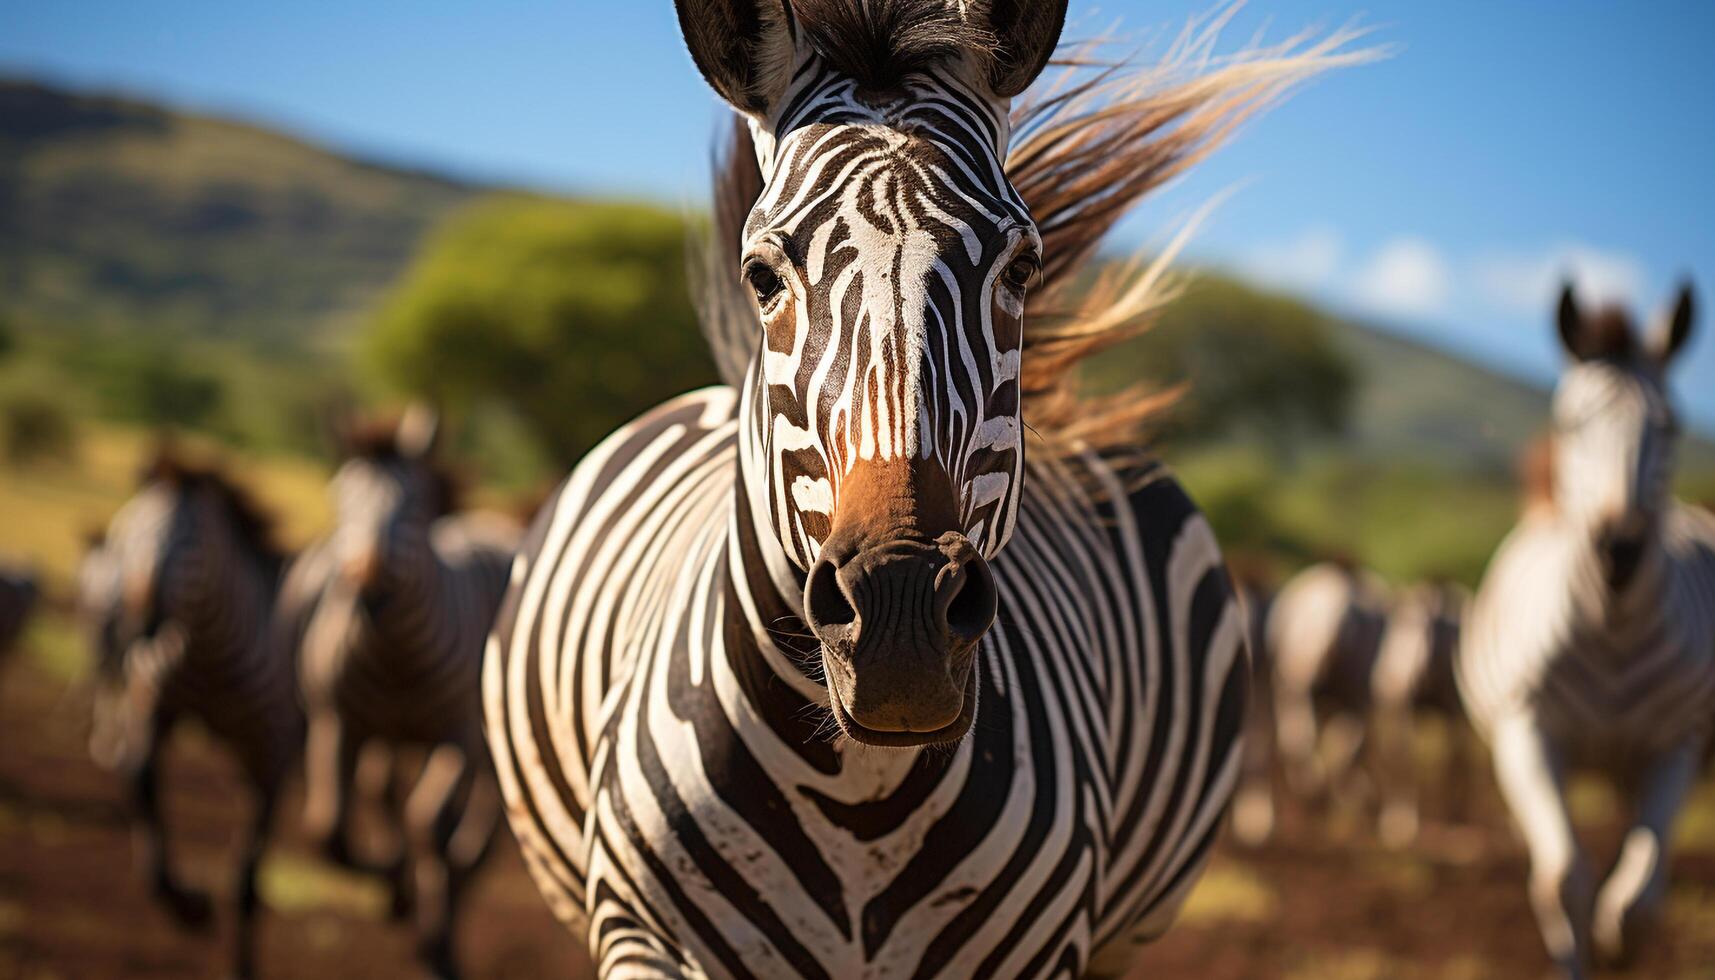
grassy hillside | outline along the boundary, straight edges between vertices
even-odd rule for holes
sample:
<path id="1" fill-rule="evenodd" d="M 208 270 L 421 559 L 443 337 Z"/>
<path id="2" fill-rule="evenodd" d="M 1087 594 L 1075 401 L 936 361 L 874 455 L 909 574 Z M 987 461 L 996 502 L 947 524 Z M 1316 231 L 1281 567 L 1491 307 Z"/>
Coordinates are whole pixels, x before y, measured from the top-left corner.
<path id="1" fill-rule="evenodd" d="M 354 161 L 266 129 L 169 110 L 124 98 L 69 93 L 29 82 L 0 79 L 0 312 L 27 321 L 286 340 L 294 344 L 337 328 L 367 309 L 407 261 L 426 230 L 474 191 L 448 179 Z"/>

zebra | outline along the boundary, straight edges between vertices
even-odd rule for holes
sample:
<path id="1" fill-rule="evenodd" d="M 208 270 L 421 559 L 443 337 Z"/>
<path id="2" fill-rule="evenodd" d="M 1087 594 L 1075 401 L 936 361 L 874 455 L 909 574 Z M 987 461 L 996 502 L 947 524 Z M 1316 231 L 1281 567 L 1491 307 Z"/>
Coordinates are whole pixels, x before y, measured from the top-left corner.
<path id="1" fill-rule="evenodd" d="M 1416 839 L 1420 824 L 1413 734 L 1419 715 L 1433 716 L 1444 723 L 1448 754 L 1443 770 L 1446 776 L 1448 803 L 1454 816 L 1463 816 L 1476 763 L 1454 676 L 1461 626 L 1470 597 L 1465 588 L 1448 581 L 1427 581 L 1404 590 L 1391 607 L 1372 676 L 1371 721 L 1376 775 L 1381 802 L 1378 831 L 1384 844 L 1402 848 Z"/>
<path id="2" fill-rule="evenodd" d="M 1389 598 L 1387 587 L 1378 577 L 1343 560 L 1310 565 L 1287 581 L 1270 608 L 1265 629 L 1267 647 L 1272 663 L 1278 750 L 1292 791 L 1320 803 L 1328 803 L 1331 793 L 1350 786 L 1356 764 L 1366 759 L 1364 752 L 1370 712 L 1372 679 L 1386 623 Z"/>
<path id="3" fill-rule="evenodd" d="M 1142 195 L 1207 152 L 1239 111 L 1330 62 L 1328 50 L 1245 60 L 1241 70 L 1159 90 L 1117 72 L 1008 112 L 1053 54 L 1067 4 L 925 0 L 678 0 L 677 14 L 695 66 L 743 118 L 719 176 L 703 318 L 726 385 L 683 394 L 618 429 L 580 461 L 529 530 L 484 662 L 485 718 L 509 820 L 542 894 L 607 976 L 1117 975 L 1171 920 L 1203 869 L 1236 781 L 1249 675 L 1243 623 L 1212 530 L 1168 472 L 1133 449 L 1137 420 L 1161 399 L 1081 400 L 1072 386 L 1079 360 L 1135 332 L 1157 296 L 1160 265 L 1077 304 L 1072 285 L 1105 232 Z"/>
<path id="4" fill-rule="evenodd" d="M 254 807 L 241 842 L 232 904 L 237 927 L 231 963 L 236 976 L 250 977 L 255 971 L 255 918 L 261 904 L 256 875 L 271 832 L 279 792 L 297 759 L 303 731 L 289 661 L 271 640 L 271 614 L 283 558 L 272 542 L 267 519 L 238 487 L 215 469 L 194 465 L 165 449 L 150 460 L 138 492 L 121 508 L 79 566 L 79 606 L 94 651 L 96 687 L 90 748 L 96 762 L 122 775 L 129 787 L 142 870 L 155 895 L 182 926 L 199 930 L 212 924 L 212 904 L 207 895 L 182 883 L 172 868 L 159 799 L 159 755 L 180 718 L 196 717 L 237 760 L 254 796 Z"/>
<path id="5" fill-rule="evenodd" d="M 518 536 L 515 526 L 495 515 L 457 512 L 454 482 L 433 458 L 439 427 L 432 411 L 415 405 L 395 427 L 377 425 L 344 433 L 344 461 L 330 483 L 337 527 L 303 554 L 286 575 L 279 619 L 288 644 L 299 651 L 300 684 L 308 715 L 305 822 L 311 840 L 338 863 L 387 875 L 393 882 L 395 915 L 414 914 L 419 956 L 438 977 L 457 975 L 453 929 L 464 888 L 487 855 L 499 822 L 498 797 L 482 740 L 478 686 L 483 643 L 500 601 Z M 386 804 L 399 839 L 393 855 L 363 854 L 351 839 L 354 796 L 381 794 L 358 778 L 365 749 L 379 749 L 380 777 L 408 783 L 408 792 Z M 420 774 L 411 779 L 402 756 L 421 750 L 427 756 Z"/>
<path id="6" fill-rule="evenodd" d="M 22 635 L 31 613 L 39 597 L 39 587 L 34 573 L 24 569 L 13 569 L 0 565 L 0 656 L 6 654 Z"/>
<path id="7" fill-rule="evenodd" d="M 1499 546 L 1477 592 L 1457 662 L 1460 691 L 1469 714 L 1492 748 L 1496 777 L 1530 851 L 1530 896 L 1548 953 L 1567 977 L 1584 977 L 1593 957 L 1621 963 L 1639 949 L 1665 898 L 1673 820 L 1696 776 L 1715 708 L 1715 516 L 1673 500 L 1670 488 L 1678 422 L 1665 385 L 1665 373 L 1692 330 L 1694 297 L 1686 283 L 1669 314 L 1644 336 L 1619 306 L 1585 312 L 1569 284 L 1561 293 L 1555 320 L 1568 360 L 1553 395 L 1552 499 L 1534 503 Z M 1599 889 L 1576 839 L 1566 801 L 1567 779 L 1576 770 L 1593 770 L 1613 778 L 1633 808 L 1633 820 L 1613 869 Z"/>

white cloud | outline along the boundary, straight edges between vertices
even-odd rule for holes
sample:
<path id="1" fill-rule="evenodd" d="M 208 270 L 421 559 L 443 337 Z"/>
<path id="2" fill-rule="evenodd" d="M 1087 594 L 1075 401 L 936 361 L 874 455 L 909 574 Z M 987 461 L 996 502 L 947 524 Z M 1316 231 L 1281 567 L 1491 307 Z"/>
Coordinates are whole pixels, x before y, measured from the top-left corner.
<path id="1" fill-rule="evenodd" d="M 1536 253 L 1496 252 L 1478 256 L 1472 263 L 1472 276 L 1485 301 L 1516 314 L 1539 314 L 1550 308 L 1563 280 L 1571 278 L 1585 302 L 1638 302 L 1647 278 L 1642 261 L 1629 254 L 1606 251 L 1578 243 L 1563 243 Z"/>
<path id="2" fill-rule="evenodd" d="M 1264 285 L 1304 292 L 1316 291 L 1329 283 L 1339 270 L 1344 254 L 1344 242 L 1339 233 L 1329 226 L 1313 226 L 1288 239 L 1257 244 L 1239 258 L 1239 267 L 1246 276 Z"/>
<path id="3" fill-rule="evenodd" d="M 1413 237 L 1398 237 L 1388 241 L 1356 272 L 1347 290 L 1353 302 L 1369 312 L 1386 316 L 1419 318 L 1437 315 L 1445 311 L 1451 288 L 1451 278 L 1446 261 L 1439 250 L 1424 239 Z"/>

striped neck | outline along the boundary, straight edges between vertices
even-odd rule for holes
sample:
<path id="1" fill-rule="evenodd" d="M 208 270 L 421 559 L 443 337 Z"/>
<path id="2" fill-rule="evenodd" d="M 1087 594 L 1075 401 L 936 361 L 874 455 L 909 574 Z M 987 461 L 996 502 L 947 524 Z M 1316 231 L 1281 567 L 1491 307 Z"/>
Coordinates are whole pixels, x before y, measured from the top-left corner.
<path id="1" fill-rule="evenodd" d="M 246 548 L 235 533 L 214 515 L 204 515 L 204 519 L 220 524 L 204 537 L 193 561 L 187 561 L 185 594 L 175 605 L 173 616 L 182 621 L 189 639 L 185 656 L 192 661 L 227 659 L 258 644 L 258 637 L 268 620 L 267 611 L 277 585 L 278 569 Z"/>
<path id="2" fill-rule="evenodd" d="M 1594 529 L 1568 523 L 1561 529 L 1576 541 L 1569 570 L 1575 604 L 1589 623 L 1605 629 L 1631 631 L 1654 624 L 1662 618 L 1668 570 L 1659 526 L 1644 538 L 1633 570 L 1617 585 L 1609 580 L 1609 559 L 1604 556 Z"/>
<path id="3" fill-rule="evenodd" d="M 363 603 L 377 632 L 391 641 L 383 646 L 402 651 L 426 649 L 433 637 L 436 614 L 441 608 L 441 567 L 430 541 L 430 527 L 424 526 L 399 535 L 391 546 L 375 587 L 363 594 Z"/>

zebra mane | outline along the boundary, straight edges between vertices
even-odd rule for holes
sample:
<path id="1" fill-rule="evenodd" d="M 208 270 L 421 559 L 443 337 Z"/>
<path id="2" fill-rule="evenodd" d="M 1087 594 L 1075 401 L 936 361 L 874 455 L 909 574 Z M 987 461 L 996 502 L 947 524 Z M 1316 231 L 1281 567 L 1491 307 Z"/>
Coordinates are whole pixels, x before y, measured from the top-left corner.
<path id="1" fill-rule="evenodd" d="M 1107 41 L 1092 42 L 1055 61 L 1063 70 L 1038 84 L 1013 107 L 1013 142 L 1006 163 L 1007 175 L 1027 203 L 1042 235 L 1046 262 L 1041 281 L 1027 300 L 1021 380 L 1023 419 L 1055 458 L 1094 448 L 1136 447 L 1156 414 L 1177 399 L 1181 389 L 1155 390 L 1137 387 L 1112 396 L 1089 396 L 1079 389 L 1082 362 L 1149 329 L 1154 315 L 1177 291 L 1166 271 L 1196 221 L 1157 255 L 1107 267 L 1097 256 L 1107 233 L 1152 191 L 1183 173 L 1223 144 L 1244 121 L 1281 99 L 1296 85 L 1328 69 L 1374 60 L 1378 50 L 1347 50 L 1361 32 L 1341 29 L 1317 41 L 1307 34 L 1219 58 L 1212 53 L 1218 34 L 1237 7 L 1230 7 L 1212 18 L 1189 25 L 1156 67 L 1138 68 L 1131 58 L 1102 62 L 1096 56 Z M 740 120 L 716 161 L 710 240 L 699 249 L 700 311 L 703 329 L 724 382 L 740 383 L 758 341 L 756 314 L 736 272 L 741 226 L 763 188 L 749 132 Z M 827 37 L 868 36 L 897 20 L 884 20 L 904 8 L 947 9 L 939 3 L 815 4 L 848 11 L 848 23 Z M 884 48 L 927 57 L 916 41 L 871 42 L 863 59 Z M 875 70 L 839 61 L 842 70 Z M 872 6 L 883 13 L 854 13 Z"/>
<path id="2" fill-rule="evenodd" d="M 454 470 L 432 454 L 415 457 L 399 445 L 399 422 L 392 418 L 372 418 L 353 425 L 339 435 L 342 458 L 387 462 L 413 459 L 427 469 L 433 488 L 432 516 L 438 518 L 462 509 L 464 494 L 463 481 Z"/>
<path id="3" fill-rule="evenodd" d="M 812 49 L 837 72 L 856 80 L 862 89 L 876 91 L 894 88 L 904 76 L 970 52 L 993 54 L 998 42 L 991 32 L 966 18 L 958 5 L 941 0 L 792 0 L 791 6 Z"/>
<path id="4" fill-rule="evenodd" d="M 285 559 L 286 552 L 275 539 L 275 519 L 243 488 L 234 482 L 216 466 L 196 463 L 186 459 L 170 447 L 163 446 L 145 463 L 138 484 L 161 483 L 179 492 L 208 491 L 220 502 L 240 543 L 270 570 L 277 571 Z M 100 547 L 106 542 L 104 533 L 99 538 L 91 535 L 91 547 Z"/>
<path id="5" fill-rule="evenodd" d="M 1597 309 L 1583 320 L 1580 330 L 1580 356 L 1589 360 L 1598 360 L 1620 365 L 1630 363 L 1640 351 L 1636 332 L 1630 312 L 1625 307 L 1610 303 Z"/>

